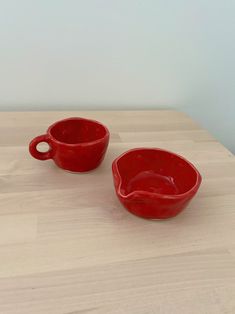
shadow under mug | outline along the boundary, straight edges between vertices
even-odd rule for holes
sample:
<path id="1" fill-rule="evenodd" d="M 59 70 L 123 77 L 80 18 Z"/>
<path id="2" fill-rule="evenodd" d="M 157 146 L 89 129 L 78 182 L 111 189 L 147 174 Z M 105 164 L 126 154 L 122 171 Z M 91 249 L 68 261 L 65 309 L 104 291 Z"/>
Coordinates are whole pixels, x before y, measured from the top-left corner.
<path id="1" fill-rule="evenodd" d="M 72 117 L 74 118 L 69 118 L 56 122 L 49 127 L 46 134 L 38 136 L 30 142 L 29 147 L 30 154 L 35 158 L 41 160 L 53 159 L 56 165 L 63 169 L 75 172 L 85 172 L 94 169 L 100 165 L 105 155 L 109 141 L 109 132 L 107 128 L 97 121 L 78 117 Z M 42 142 L 47 142 L 50 148 L 47 152 L 41 152 L 37 150 L 37 145 Z"/>

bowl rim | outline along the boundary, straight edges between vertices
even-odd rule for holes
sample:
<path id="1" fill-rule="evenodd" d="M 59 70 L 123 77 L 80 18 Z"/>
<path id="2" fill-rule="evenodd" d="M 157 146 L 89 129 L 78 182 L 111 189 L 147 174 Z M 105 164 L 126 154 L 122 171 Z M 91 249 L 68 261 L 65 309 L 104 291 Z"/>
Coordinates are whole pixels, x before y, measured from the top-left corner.
<path id="1" fill-rule="evenodd" d="M 174 199 L 184 199 L 186 196 L 195 194 L 197 191 L 200 185 L 202 180 L 202 176 L 201 175 L 195 166 L 185 158 L 178 154 L 171 151 L 159 148 L 152 148 L 141 147 L 137 148 L 134 148 L 127 151 L 126 151 L 117 157 L 112 163 L 112 168 L 113 176 L 117 178 L 118 178 L 118 183 L 116 187 L 116 191 L 119 196 L 123 199 L 137 198 L 143 196 L 148 196 L 149 198 Z M 193 169 L 196 174 L 196 181 L 194 185 L 187 191 L 183 193 L 177 194 L 163 194 L 154 192 L 137 190 L 129 193 L 125 195 L 121 191 L 122 177 L 119 171 L 118 162 L 118 161 L 126 155 L 132 152 L 137 152 L 141 150 L 141 151 L 145 150 L 149 150 L 158 151 L 166 153 L 169 153 L 179 158 L 185 162 Z"/>

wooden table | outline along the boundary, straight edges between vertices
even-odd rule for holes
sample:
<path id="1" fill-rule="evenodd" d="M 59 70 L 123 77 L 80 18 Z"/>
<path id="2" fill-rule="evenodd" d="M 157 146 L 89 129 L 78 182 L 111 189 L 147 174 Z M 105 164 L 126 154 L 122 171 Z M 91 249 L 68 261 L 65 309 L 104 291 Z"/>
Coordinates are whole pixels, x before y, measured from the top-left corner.
<path id="1" fill-rule="evenodd" d="M 172 111 L 93 111 L 88 112 L 38 112 L 0 113 L 0 248 L 0 314 L 94 314 L 208 314 L 235 313 L 235 157 L 209 134 L 184 114 Z M 127 212 L 120 204 L 114 192 L 111 171 L 111 162 L 118 155 L 128 149 L 141 146 L 165 148 L 181 154 L 193 162 L 202 174 L 203 183 L 198 194 L 187 209 L 175 218 L 163 221 L 150 221 L 138 218 Z M 52 161 L 37 161 L 28 154 L 28 142 L 35 136 L 43 133 L 52 122 L 70 116 L 80 116 L 94 118 L 106 124 L 111 132 L 111 140 L 105 160 L 97 170 L 84 174 L 71 174 L 56 167 Z"/>

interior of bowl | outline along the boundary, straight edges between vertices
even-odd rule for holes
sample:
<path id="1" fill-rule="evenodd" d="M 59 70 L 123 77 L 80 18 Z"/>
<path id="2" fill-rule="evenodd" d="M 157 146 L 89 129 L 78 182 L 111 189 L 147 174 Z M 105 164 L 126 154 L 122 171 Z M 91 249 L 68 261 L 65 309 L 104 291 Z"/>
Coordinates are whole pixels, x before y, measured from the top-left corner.
<path id="1" fill-rule="evenodd" d="M 99 123 L 95 121 L 78 118 L 72 118 L 70 119 L 62 120 L 51 127 L 50 133 L 57 141 L 69 144 L 85 143 L 95 141 L 100 139 L 104 137 L 107 132 L 105 127 Z"/>
<path id="2" fill-rule="evenodd" d="M 137 191 L 146 191 L 161 194 L 172 195 L 176 195 L 185 193 L 193 188 L 197 181 L 197 172 L 194 167 L 183 158 L 170 152 L 156 149 L 139 149 L 127 152 L 118 159 L 117 164 L 118 170 L 122 180 L 121 185 L 121 192 L 123 195 L 127 195 L 132 192 Z"/>

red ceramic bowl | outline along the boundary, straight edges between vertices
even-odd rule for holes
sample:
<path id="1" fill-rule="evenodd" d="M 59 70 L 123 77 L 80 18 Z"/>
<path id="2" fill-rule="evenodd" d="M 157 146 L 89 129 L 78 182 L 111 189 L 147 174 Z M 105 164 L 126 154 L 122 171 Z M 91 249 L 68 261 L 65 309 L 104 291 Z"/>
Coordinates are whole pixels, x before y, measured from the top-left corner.
<path id="1" fill-rule="evenodd" d="M 201 175 L 193 165 L 181 156 L 165 150 L 152 148 L 137 148 L 126 152 L 113 161 L 112 168 L 115 188 L 118 197 L 122 204 L 132 213 L 143 218 L 154 219 L 163 219 L 175 216 L 183 210 L 196 193 L 201 183 Z"/>

